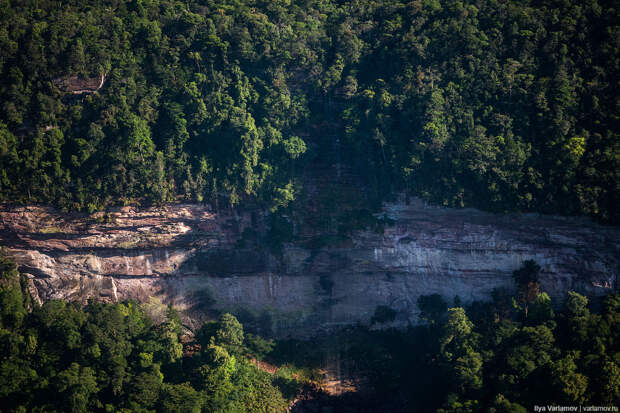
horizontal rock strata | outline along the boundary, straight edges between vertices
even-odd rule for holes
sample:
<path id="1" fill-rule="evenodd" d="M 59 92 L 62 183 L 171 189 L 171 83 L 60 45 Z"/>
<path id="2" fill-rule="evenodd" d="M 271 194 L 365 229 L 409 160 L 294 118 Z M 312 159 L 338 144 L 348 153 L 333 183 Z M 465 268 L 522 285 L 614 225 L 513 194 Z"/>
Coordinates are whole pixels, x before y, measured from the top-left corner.
<path id="1" fill-rule="evenodd" d="M 257 227 L 255 215 L 230 216 L 216 215 L 206 207 L 198 205 L 176 205 L 163 208 L 136 209 L 127 207 L 110 212 L 91 215 L 67 214 L 41 207 L 4 207 L 0 212 L 0 242 L 29 277 L 31 291 L 37 300 L 63 299 L 85 303 L 90 299 L 116 301 L 131 299 L 175 305 L 191 327 L 197 325 L 212 311 L 233 311 L 247 322 L 280 335 L 307 334 L 338 326 L 369 322 L 377 306 L 386 305 L 397 311 L 393 327 L 418 323 L 417 299 L 422 294 L 440 293 L 449 303 L 457 294 L 463 303 L 487 299 L 495 288 L 513 288 L 512 272 L 528 259 L 535 259 L 542 267 L 541 286 L 559 304 L 567 290 L 576 290 L 594 297 L 618 289 L 620 233 L 619 228 L 599 226 L 585 219 L 552 217 L 535 215 L 496 215 L 470 209 L 458 210 L 430 207 L 419 201 L 409 203 L 387 204 L 379 215 L 391 223 L 379 231 L 356 231 L 350 238 L 312 249 L 306 240 L 285 244 L 277 251 L 241 242 L 244 230 Z"/>

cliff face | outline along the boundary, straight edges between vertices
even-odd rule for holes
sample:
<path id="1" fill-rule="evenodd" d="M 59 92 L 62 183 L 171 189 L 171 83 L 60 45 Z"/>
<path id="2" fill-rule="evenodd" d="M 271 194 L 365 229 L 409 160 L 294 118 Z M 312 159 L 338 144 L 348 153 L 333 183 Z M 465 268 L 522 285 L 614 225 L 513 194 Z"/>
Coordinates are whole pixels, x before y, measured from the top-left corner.
<path id="1" fill-rule="evenodd" d="M 276 251 L 249 245 L 241 240 L 244 229 L 257 227 L 256 216 L 217 216 L 201 205 L 183 205 L 145 209 L 122 208 L 115 212 L 93 215 L 66 214 L 40 207 L 6 208 L 0 212 L 0 242 L 29 277 L 31 292 L 38 300 L 63 299 L 85 303 L 89 299 L 112 301 L 131 299 L 172 304 L 178 308 L 189 325 L 198 325 L 210 310 L 234 311 L 245 322 L 280 335 L 307 334 L 334 326 L 369 322 L 378 305 L 387 305 L 398 312 L 393 325 L 416 323 L 418 312 L 416 301 L 420 294 L 439 293 L 450 303 L 457 294 L 464 303 L 489 298 L 492 290 L 499 287 L 513 288 L 511 273 L 526 259 L 535 259 L 542 266 L 541 287 L 558 301 L 571 289 L 594 296 L 617 289 L 620 270 L 620 229 L 603 227 L 582 219 L 535 216 L 500 216 L 473 210 L 454 210 L 429 207 L 416 200 L 412 204 L 388 204 L 381 213 L 393 223 L 378 231 L 358 231 L 346 240 L 312 248 L 308 242 L 289 243 Z"/>

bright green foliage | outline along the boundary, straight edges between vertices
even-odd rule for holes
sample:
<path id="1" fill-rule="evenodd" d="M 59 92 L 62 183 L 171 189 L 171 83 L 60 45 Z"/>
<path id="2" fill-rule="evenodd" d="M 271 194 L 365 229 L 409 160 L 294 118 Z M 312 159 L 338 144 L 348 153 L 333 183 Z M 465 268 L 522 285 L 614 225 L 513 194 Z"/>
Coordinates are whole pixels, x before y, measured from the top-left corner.
<path id="1" fill-rule="evenodd" d="M 247 364 L 241 364 L 233 377 L 236 386 L 247 390 L 241 393 L 237 400 L 237 406 L 244 406 L 240 411 L 259 412 L 267 413 L 280 411 L 287 404 L 279 388 L 273 385 L 269 373 L 258 370 Z M 291 379 L 293 386 L 297 385 L 295 381 Z"/>
<path id="2" fill-rule="evenodd" d="M 569 291 L 567 297 L 565 305 L 566 313 L 573 318 L 578 317 L 589 317 L 589 311 L 587 307 L 588 303 L 588 298 L 573 291 Z"/>
<path id="3" fill-rule="evenodd" d="M 203 401 L 199 393 L 188 383 L 182 383 L 180 384 L 164 384 L 162 388 L 162 394 L 160 400 L 160 411 L 179 413 L 200 413 Z"/>
<path id="4" fill-rule="evenodd" d="M 458 307 L 448 309 L 447 319 L 442 328 L 443 333 L 440 342 L 442 352 L 447 359 L 451 359 L 454 357 L 453 352 L 448 351 L 449 349 L 453 349 L 457 350 L 464 346 L 471 335 L 473 324 L 467 317 L 463 308 Z"/>
<path id="5" fill-rule="evenodd" d="M 482 386 L 482 357 L 475 349 L 477 346 L 477 335 L 472 331 L 473 323 L 468 319 L 464 309 L 460 307 L 448 309 L 447 317 L 441 328 L 442 334 L 439 341 L 440 347 L 440 354 L 445 362 L 444 367 L 449 375 L 453 377 L 454 385 L 457 390 L 461 392 L 478 389 Z"/>
<path id="6" fill-rule="evenodd" d="M 92 405 L 96 405 L 96 399 L 92 396 L 98 392 L 96 379 L 94 370 L 89 367 L 82 367 L 76 363 L 71 363 L 68 369 L 64 370 L 57 375 L 55 384 L 63 404 L 66 408 L 66 411 L 76 412 L 87 412 L 92 410 Z"/>
<path id="7" fill-rule="evenodd" d="M 243 342 L 244 336 L 243 327 L 235 317 L 229 313 L 225 313 L 219 318 L 214 336 L 216 344 L 228 348 L 238 348 Z"/>
<path id="8" fill-rule="evenodd" d="M 25 298 L 20 287 L 20 276 L 14 263 L 0 255 L 0 328 L 20 327 L 27 312 L 25 305 Z"/>
<path id="9" fill-rule="evenodd" d="M 293 186 L 292 182 L 288 182 L 284 187 L 280 188 L 275 188 L 273 198 L 272 204 L 270 210 L 272 212 L 276 212 L 280 208 L 284 208 L 288 206 L 290 202 L 294 200 L 295 198 L 294 186 Z"/>
<path id="10" fill-rule="evenodd" d="M 512 210 L 588 214 L 608 222 L 619 222 L 618 207 L 620 152 L 617 123 L 617 7 L 607 1 L 568 2 L 379 0 L 362 4 L 353 0 L 263 1 L 73 1 L 3 2 L 0 22 L 0 198 L 11 201 L 52 203 L 67 209 L 96 210 L 111 204 L 171 202 L 180 199 L 212 203 L 216 208 L 239 203 L 283 210 L 302 195 L 302 182 L 332 165 L 352 172 L 364 186 L 355 203 L 382 200 L 397 191 L 405 191 L 446 206 L 475 206 L 496 211 Z"/>
<path id="11" fill-rule="evenodd" d="M 588 384 L 588 380 L 586 376 L 577 372 L 577 366 L 575 362 L 579 357 L 579 353 L 569 353 L 565 357 L 554 362 L 551 369 L 552 381 L 558 395 L 558 401 L 562 401 L 568 403 L 580 404 L 584 402 L 584 397 Z"/>
<path id="12" fill-rule="evenodd" d="M 512 403 L 502 395 L 498 394 L 493 403 L 492 407 L 489 408 L 489 413 L 526 413 L 527 411 L 525 408 L 517 403 Z"/>
<path id="13" fill-rule="evenodd" d="M 283 142 L 285 151 L 292 159 L 296 159 L 306 152 L 306 144 L 302 139 L 297 136 L 293 136 Z"/>
<path id="14" fill-rule="evenodd" d="M 21 283 L 14 263 L 0 257 L 0 405 L 3 411 L 51 411 L 74 412 L 119 411 L 145 412 L 207 412 L 283 411 L 288 403 L 271 375 L 258 370 L 249 359 L 253 353 L 244 345 L 243 326 L 230 314 L 223 315 L 215 325 L 214 334 L 206 339 L 219 344 L 209 344 L 192 358 L 183 356 L 183 347 L 179 339 L 181 331 L 180 320 L 175 311 L 170 309 L 163 323 L 154 326 L 141 305 L 134 302 L 119 304 L 89 303 L 85 308 L 60 301 L 48 301 L 40 307 L 33 308 Z M 255 336 L 252 346 L 260 346 L 264 355 L 274 348 Z M 281 385 L 298 387 L 297 381 L 291 380 Z M 237 356 L 230 355 L 227 349 L 235 350 Z"/>
<path id="15" fill-rule="evenodd" d="M 208 411 L 217 412 L 223 412 L 230 411 L 233 401 L 232 393 L 236 390 L 231 378 L 237 369 L 237 364 L 234 356 L 230 356 L 226 350 L 222 347 L 214 345 L 209 345 L 205 350 L 203 355 L 209 363 L 199 368 L 197 372 L 197 383 L 199 387 L 205 391 L 208 396 L 206 402 L 206 407 Z"/>
<path id="16" fill-rule="evenodd" d="M 529 308 L 528 321 L 534 324 L 540 324 L 548 320 L 552 320 L 554 317 L 551 300 L 548 294 L 544 292 L 541 292 L 532 303 Z"/>

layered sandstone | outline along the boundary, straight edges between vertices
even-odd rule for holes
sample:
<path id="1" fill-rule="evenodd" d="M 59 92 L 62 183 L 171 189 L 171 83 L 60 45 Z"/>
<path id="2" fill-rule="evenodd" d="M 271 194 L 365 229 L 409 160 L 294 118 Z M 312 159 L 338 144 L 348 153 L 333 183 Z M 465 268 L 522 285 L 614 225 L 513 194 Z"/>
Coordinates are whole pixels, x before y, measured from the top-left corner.
<path id="1" fill-rule="evenodd" d="M 172 304 L 180 310 L 189 326 L 196 325 L 211 311 L 233 311 L 247 322 L 284 336 L 293 332 L 306 334 L 332 327 L 369 322 L 378 305 L 386 305 L 398 311 L 394 326 L 418 322 L 417 298 L 423 294 L 439 293 L 450 302 L 457 294 L 463 303 L 487 299 L 495 288 L 513 288 L 511 273 L 527 259 L 535 259 L 542 267 L 541 286 L 559 304 L 567 290 L 576 290 L 591 296 L 601 295 L 617 289 L 620 270 L 620 232 L 618 228 L 600 226 L 584 219 L 528 215 L 496 215 L 469 209 L 459 210 L 430 207 L 419 202 L 387 204 L 378 216 L 390 223 L 379 230 L 360 230 L 345 239 L 313 247 L 307 239 L 285 244 L 277 250 L 242 241 L 242 235 L 247 228 L 261 232 L 262 214 L 218 215 L 201 205 L 176 205 L 163 208 L 124 208 L 94 215 L 64 214 L 49 208 L 33 207 L 5 207 L 0 213 L 0 242 L 28 276 L 32 293 L 37 300 L 63 299 L 85 303 L 89 299 L 116 301 L 131 299 Z"/>

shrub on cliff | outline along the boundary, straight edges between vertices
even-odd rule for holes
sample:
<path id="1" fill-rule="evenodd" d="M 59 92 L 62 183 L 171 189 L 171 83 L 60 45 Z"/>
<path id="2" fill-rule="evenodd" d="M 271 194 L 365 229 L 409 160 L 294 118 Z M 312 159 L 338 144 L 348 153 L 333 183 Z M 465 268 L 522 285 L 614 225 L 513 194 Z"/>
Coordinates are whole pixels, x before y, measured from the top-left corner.
<path id="1" fill-rule="evenodd" d="M 395 320 L 397 313 L 396 311 L 388 306 L 382 305 L 377 306 L 373 315 L 371 319 L 371 324 L 380 323 L 382 324 L 391 322 Z"/>

